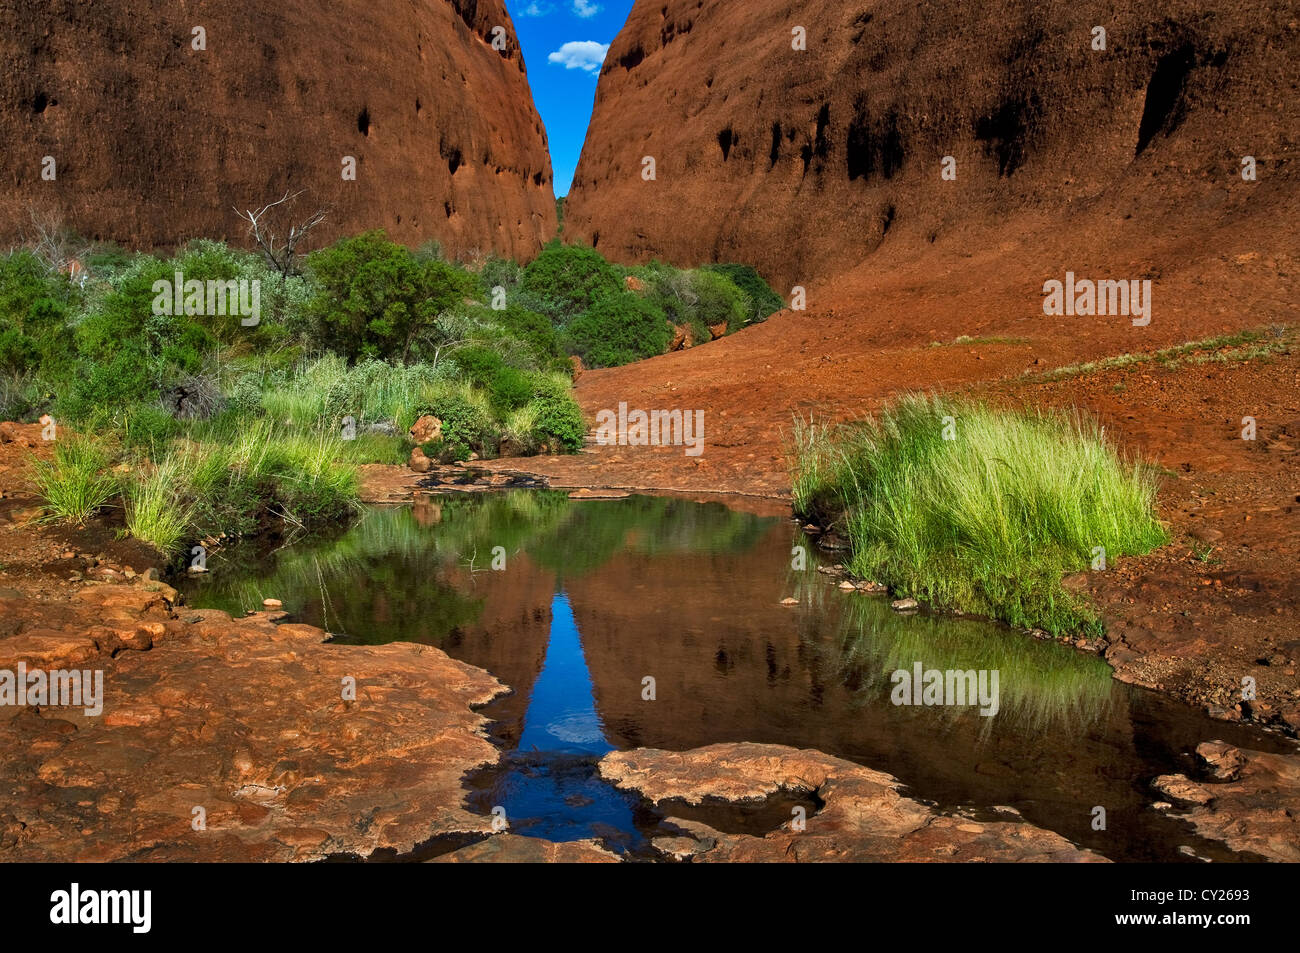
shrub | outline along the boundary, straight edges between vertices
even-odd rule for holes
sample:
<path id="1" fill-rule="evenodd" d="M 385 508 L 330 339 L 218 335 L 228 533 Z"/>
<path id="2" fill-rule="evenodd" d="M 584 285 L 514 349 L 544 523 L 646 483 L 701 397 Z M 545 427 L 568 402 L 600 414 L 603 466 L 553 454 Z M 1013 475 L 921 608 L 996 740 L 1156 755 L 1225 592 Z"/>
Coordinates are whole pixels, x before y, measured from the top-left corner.
<path id="1" fill-rule="evenodd" d="M 520 265 L 512 260 L 490 257 L 485 262 L 479 276 L 484 289 L 490 296 L 493 287 L 502 287 L 509 293 L 517 288 L 523 278 L 523 270 Z"/>
<path id="2" fill-rule="evenodd" d="M 569 345 L 589 367 L 612 367 L 664 353 L 670 340 L 671 331 L 662 309 L 653 303 L 628 294 L 601 299 L 588 311 L 572 321 L 567 330 Z"/>
<path id="3" fill-rule="evenodd" d="M 161 407 L 149 404 L 139 404 L 127 408 L 121 418 L 123 440 L 128 447 L 142 449 L 153 455 L 160 455 L 174 437 L 180 432 L 181 426 L 173 416 Z"/>
<path id="4" fill-rule="evenodd" d="M 724 275 L 747 296 L 751 307 L 750 320 L 760 321 L 785 308 L 786 303 L 751 266 L 731 263 L 721 263 L 704 266 L 704 270 Z"/>
<path id="5" fill-rule="evenodd" d="M 496 453 L 498 441 L 497 428 L 484 395 L 469 385 L 437 387 L 426 397 L 418 415 L 432 414 L 442 422 L 442 439 L 426 446 L 426 452 L 432 458 L 448 462 L 466 459 L 471 451 L 487 456 Z"/>
<path id="6" fill-rule="evenodd" d="M 566 325 L 604 299 L 622 294 L 623 286 L 615 269 L 594 249 L 574 245 L 566 247 L 557 240 L 550 243 L 524 270 L 520 288 L 531 296 L 527 299 L 529 307 L 547 315 L 556 325 Z"/>
<path id="7" fill-rule="evenodd" d="M 144 257 L 129 270 L 77 328 L 76 337 L 80 360 L 75 373 L 66 373 L 60 404 L 64 414 L 75 420 L 85 419 L 98 408 L 118 408 L 134 402 L 157 399 L 168 385 L 182 375 L 198 373 L 217 342 L 211 334 L 184 314 L 154 314 L 154 281 L 173 281 L 174 264 Z"/>
<path id="8" fill-rule="evenodd" d="M 1062 573 L 1089 568 L 1094 548 L 1102 546 L 1108 559 L 1127 553 L 1145 553 L 1167 540 L 1152 512 L 1156 482 L 1148 469 L 1122 463 L 1094 423 L 1044 412 L 1012 412 L 979 405 L 913 397 L 885 410 L 876 421 L 828 430 L 803 423 L 796 427 L 793 468 L 795 508 L 799 516 L 842 527 L 854 547 L 848 567 L 857 576 L 878 580 L 939 605 L 991 615 L 1013 624 L 1059 632 L 1097 627 L 1092 611 L 1060 587 Z M 944 440 L 944 417 L 953 417 L 956 438 Z"/>
<path id="9" fill-rule="evenodd" d="M 27 372 L 43 367 L 47 369 L 66 363 L 73 353 L 72 337 L 68 330 L 70 288 L 63 276 L 51 275 L 41 261 L 29 251 L 21 250 L 0 257 L 0 370 Z"/>
<path id="10" fill-rule="evenodd" d="M 517 304 L 510 304 L 502 311 L 491 311 L 488 319 L 511 336 L 525 344 L 530 351 L 538 368 L 555 368 L 568 367 L 554 326 L 546 315 Z"/>
<path id="11" fill-rule="evenodd" d="M 747 295 L 723 274 L 706 270 L 690 271 L 691 288 L 696 297 L 695 318 L 708 329 L 718 325 L 725 325 L 727 333 L 735 332 L 750 321 L 753 307 Z"/>
<path id="12" fill-rule="evenodd" d="M 576 452 L 582 448 L 587 428 L 579 406 L 571 395 L 566 393 L 542 393 L 526 406 L 535 412 L 534 428 L 536 433 L 555 440 L 565 451 Z"/>
<path id="13" fill-rule="evenodd" d="M 388 241 L 381 230 L 350 238 L 309 255 L 308 266 L 318 289 L 307 310 L 320 344 L 352 363 L 367 357 L 405 362 L 417 360 L 424 350 L 446 343 L 437 323 L 438 316 L 477 291 L 474 276 L 436 258 L 416 258 L 406 248 Z"/>

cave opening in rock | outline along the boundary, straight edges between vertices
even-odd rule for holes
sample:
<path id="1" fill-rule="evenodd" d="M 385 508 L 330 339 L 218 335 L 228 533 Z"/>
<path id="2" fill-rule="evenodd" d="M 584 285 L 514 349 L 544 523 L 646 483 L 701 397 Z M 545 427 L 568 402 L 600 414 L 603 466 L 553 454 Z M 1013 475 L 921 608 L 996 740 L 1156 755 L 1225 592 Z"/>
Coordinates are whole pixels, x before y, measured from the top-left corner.
<path id="1" fill-rule="evenodd" d="M 1181 122 L 1184 110 L 1184 95 L 1188 79 L 1195 66 L 1195 54 L 1190 45 L 1185 45 L 1163 55 L 1158 62 L 1147 87 L 1143 113 L 1140 123 L 1135 155 L 1141 155 L 1157 134 L 1172 132 Z"/>

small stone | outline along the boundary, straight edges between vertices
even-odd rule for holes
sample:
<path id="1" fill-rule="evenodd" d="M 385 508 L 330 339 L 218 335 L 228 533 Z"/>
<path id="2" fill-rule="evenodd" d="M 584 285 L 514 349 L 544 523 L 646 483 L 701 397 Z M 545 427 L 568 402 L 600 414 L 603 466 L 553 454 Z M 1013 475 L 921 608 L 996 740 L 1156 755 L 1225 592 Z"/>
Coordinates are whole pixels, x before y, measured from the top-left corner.
<path id="1" fill-rule="evenodd" d="M 420 447 L 415 447 L 412 451 L 408 463 L 408 465 L 411 470 L 418 473 L 428 473 L 431 467 L 431 461 Z"/>
<path id="2" fill-rule="evenodd" d="M 781 600 L 781 605 L 786 606 L 795 606 L 799 604 L 799 600 L 792 597 L 788 597 Z"/>
<path id="3" fill-rule="evenodd" d="M 838 587 L 842 590 L 847 590 L 851 591 L 857 588 L 853 582 L 845 580 L 845 581 L 840 582 Z"/>
<path id="4" fill-rule="evenodd" d="M 1204 805 L 1213 799 L 1213 795 L 1202 786 L 1191 781 L 1185 776 L 1180 774 L 1159 776 L 1151 783 L 1157 790 L 1175 800 Z"/>
<path id="5" fill-rule="evenodd" d="M 1222 741 L 1210 741 L 1199 744 L 1196 749 L 1196 754 L 1210 767 L 1214 777 L 1223 780 L 1235 780 L 1245 762 L 1242 752 L 1234 746 Z"/>
<path id="6" fill-rule="evenodd" d="M 896 600 L 891 603 L 891 608 L 900 612 L 913 611 L 919 609 L 919 604 L 917 600 L 913 598 L 905 598 Z"/>
<path id="7" fill-rule="evenodd" d="M 272 598 L 263 599 L 263 607 L 270 609 L 280 609 L 283 605 L 281 600 Z"/>

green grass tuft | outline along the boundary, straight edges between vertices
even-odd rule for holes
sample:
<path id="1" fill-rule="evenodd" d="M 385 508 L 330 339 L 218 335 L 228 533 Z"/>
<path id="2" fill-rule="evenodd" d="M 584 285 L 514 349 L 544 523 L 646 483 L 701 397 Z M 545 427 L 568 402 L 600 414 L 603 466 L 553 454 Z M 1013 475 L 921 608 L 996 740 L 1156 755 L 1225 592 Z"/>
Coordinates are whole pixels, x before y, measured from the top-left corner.
<path id="1" fill-rule="evenodd" d="M 1018 626 L 1041 628 L 1054 633 L 1100 628 L 1093 611 L 1061 587 L 1062 574 L 1090 568 L 1096 547 L 1102 547 L 1108 560 L 1124 554 L 1145 553 L 1168 540 L 1153 514 L 1157 478 L 1151 469 L 1122 461 L 1093 422 L 1049 412 L 1015 412 L 938 398 L 908 397 L 883 412 L 878 419 L 831 428 L 797 420 L 792 449 L 794 508 L 801 517 L 840 528 L 854 548 L 847 566 L 856 575 L 886 583 L 899 592 L 945 607 L 988 615 Z M 951 440 L 944 440 L 945 418 L 951 418 Z"/>
<path id="2" fill-rule="evenodd" d="M 118 492 L 118 480 L 108 470 L 110 463 L 109 453 L 103 445 L 93 439 L 81 437 L 65 437 L 57 441 L 51 461 L 34 461 L 35 481 L 39 492 L 54 519 L 74 523 L 83 523 L 112 501 Z"/>

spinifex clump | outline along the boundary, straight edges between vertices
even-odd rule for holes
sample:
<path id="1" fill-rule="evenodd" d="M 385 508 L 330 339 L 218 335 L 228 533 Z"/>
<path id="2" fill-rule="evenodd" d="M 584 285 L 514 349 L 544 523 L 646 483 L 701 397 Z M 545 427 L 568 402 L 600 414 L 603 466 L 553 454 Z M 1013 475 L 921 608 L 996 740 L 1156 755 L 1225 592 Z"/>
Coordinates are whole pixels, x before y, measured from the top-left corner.
<path id="1" fill-rule="evenodd" d="M 1153 514 L 1156 482 L 1149 468 L 1120 460 L 1095 422 L 1048 411 L 1011 411 L 937 398 L 909 397 L 884 410 L 878 418 L 829 428 L 797 420 L 792 450 L 795 511 L 804 518 L 840 528 L 853 545 L 849 571 L 938 605 L 985 614 L 1019 625 L 1055 632 L 1097 628 L 1095 613 L 1060 585 L 1064 573 L 1087 569 L 1117 555 L 1145 553 L 1167 541 L 1165 533 Z"/>

